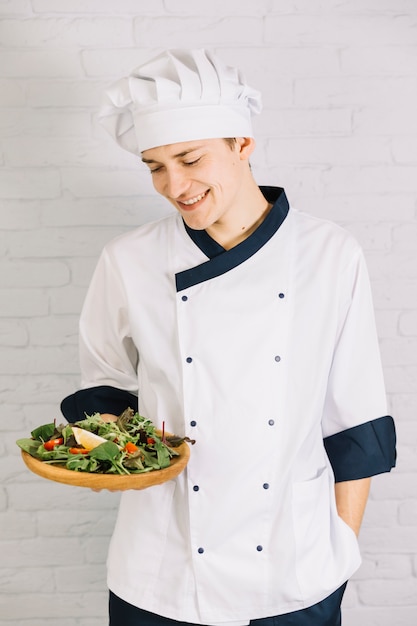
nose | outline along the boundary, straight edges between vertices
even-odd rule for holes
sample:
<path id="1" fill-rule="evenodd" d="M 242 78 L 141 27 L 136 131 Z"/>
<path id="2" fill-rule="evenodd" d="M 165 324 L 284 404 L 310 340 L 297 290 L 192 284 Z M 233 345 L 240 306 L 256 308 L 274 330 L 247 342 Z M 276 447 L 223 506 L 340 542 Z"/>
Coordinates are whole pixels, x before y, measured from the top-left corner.
<path id="1" fill-rule="evenodd" d="M 164 175 L 164 185 L 163 194 L 172 199 L 177 199 L 184 195 L 189 187 L 189 181 L 188 177 L 185 171 L 178 167 L 173 167 L 171 168 L 166 168 Z"/>

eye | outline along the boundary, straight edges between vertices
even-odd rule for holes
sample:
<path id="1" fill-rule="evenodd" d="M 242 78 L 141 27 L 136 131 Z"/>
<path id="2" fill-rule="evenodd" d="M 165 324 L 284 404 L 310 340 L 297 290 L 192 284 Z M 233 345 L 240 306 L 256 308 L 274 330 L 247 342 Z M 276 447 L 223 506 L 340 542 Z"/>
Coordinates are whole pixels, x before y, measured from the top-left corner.
<path id="1" fill-rule="evenodd" d="M 194 161 L 184 161 L 184 165 L 188 166 L 192 166 L 196 164 L 200 161 L 201 157 L 197 157 L 199 158 L 192 160 Z"/>
<path id="2" fill-rule="evenodd" d="M 161 171 L 162 167 L 163 166 L 157 166 L 159 167 L 149 168 L 149 171 L 151 175 L 156 173 L 160 171 Z"/>

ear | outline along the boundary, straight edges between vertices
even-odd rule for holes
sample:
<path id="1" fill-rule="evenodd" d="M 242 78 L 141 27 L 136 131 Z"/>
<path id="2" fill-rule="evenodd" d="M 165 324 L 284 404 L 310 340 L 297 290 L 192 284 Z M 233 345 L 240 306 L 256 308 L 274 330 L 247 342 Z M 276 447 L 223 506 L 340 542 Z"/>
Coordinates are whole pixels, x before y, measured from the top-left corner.
<path id="1" fill-rule="evenodd" d="M 239 156 L 241 160 L 248 160 L 250 156 L 253 152 L 256 144 L 254 138 L 250 137 L 240 137 L 235 139 L 237 144 Z"/>

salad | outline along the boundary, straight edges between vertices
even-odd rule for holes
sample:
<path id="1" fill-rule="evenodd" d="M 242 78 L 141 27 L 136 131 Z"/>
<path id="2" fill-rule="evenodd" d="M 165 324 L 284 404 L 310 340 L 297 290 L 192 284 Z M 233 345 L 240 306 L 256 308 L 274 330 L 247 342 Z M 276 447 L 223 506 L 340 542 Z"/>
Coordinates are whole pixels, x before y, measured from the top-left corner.
<path id="1" fill-rule="evenodd" d="M 161 436 L 151 421 L 128 408 L 118 417 L 96 413 L 74 424 L 58 425 L 54 422 L 40 426 L 31 432 L 31 437 L 17 440 L 18 446 L 33 457 L 48 464 L 55 464 L 73 471 L 112 474 L 136 474 L 165 468 L 169 466 L 172 458 L 180 454 L 174 449 L 185 441 L 195 443 L 187 437 L 183 438 L 164 434 L 164 424 Z"/>

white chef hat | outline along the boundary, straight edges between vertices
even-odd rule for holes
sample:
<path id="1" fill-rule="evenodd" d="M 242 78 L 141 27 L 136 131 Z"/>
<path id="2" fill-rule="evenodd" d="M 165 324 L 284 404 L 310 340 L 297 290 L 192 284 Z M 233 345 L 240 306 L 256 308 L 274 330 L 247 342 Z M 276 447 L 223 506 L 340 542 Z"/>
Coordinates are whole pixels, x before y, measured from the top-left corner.
<path id="1" fill-rule="evenodd" d="M 104 102 L 99 113 L 99 120 L 122 148 L 138 155 L 145 150 L 163 145 L 199 139 L 236 137 L 253 137 L 251 114 L 259 113 L 261 109 L 260 93 L 248 86 L 237 69 L 226 65 L 212 53 L 204 49 L 186 50 L 168 50 L 133 70 L 130 75 L 116 82 L 106 90 Z"/>

